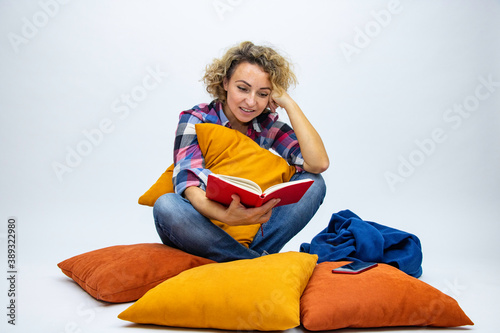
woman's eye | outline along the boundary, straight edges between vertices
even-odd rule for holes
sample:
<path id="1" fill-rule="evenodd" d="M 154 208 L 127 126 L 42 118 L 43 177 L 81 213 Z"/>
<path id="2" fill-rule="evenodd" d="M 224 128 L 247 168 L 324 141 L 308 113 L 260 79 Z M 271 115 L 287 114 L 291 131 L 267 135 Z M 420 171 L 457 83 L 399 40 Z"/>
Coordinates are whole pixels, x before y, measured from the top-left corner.
<path id="1" fill-rule="evenodd" d="M 248 90 L 244 87 L 238 86 L 238 89 L 245 92 Z"/>
<path id="2" fill-rule="evenodd" d="M 261 93 L 260 96 L 263 97 L 267 97 L 270 95 L 267 93 Z"/>

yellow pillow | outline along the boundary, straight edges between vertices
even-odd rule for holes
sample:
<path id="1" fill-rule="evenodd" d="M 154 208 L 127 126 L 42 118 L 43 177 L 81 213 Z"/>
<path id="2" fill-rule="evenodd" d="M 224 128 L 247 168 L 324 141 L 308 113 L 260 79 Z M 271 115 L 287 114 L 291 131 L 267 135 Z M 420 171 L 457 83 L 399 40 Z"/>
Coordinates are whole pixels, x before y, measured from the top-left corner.
<path id="1" fill-rule="evenodd" d="M 240 260 L 230 262 L 209 264 L 187 270 L 153 288 L 135 303 L 118 315 L 118 318 L 136 323 L 195 328 L 210 328 L 232 330 L 286 330 L 300 325 L 300 298 L 316 265 L 317 255 L 295 252 L 288 252 L 268 255 L 254 259 Z"/>
<path id="2" fill-rule="evenodd" d="M 139 198 L 138 203 L 142 205 L 153 206 L 158 198 L 162 195 L 168 193 L 173 193 L 174 191 L 172 180 L 174 164 L 173 164 L 167 168 L 167 169 L 150 188 L 150 189 Z"/>
<path id="3" fill-rule="evenodd" d="M 205 167 L 215 173 L 246 178 L 255 182 L 264 190 L 273 185 L 289 181 L 296 171 L 295 167 L 289 165 L 287 161 L 266 149 L 262 148 L 250 138 L 236 130 L 215 124 L 204 123 L 195 125 L 199 145 L 205 160 Z M 145 194 L 139 199 L 139 203 L 153 206 L 158 197 L 166 193 L 173 192 L 172 179 L 173 166 L 171 166 Z M 251 243 L 260 225 L 238 226 L 230 226 L 216 220 L 211 221 L 223 229 L 240 243 L 247 246 Z"/>

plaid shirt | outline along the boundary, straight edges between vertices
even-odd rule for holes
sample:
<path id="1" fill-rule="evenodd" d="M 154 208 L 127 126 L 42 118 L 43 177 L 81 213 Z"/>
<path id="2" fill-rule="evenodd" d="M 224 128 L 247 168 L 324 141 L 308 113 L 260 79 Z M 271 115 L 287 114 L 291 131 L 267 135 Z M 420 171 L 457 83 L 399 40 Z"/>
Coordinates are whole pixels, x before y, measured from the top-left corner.
<path id="1" fill-rule="evenodd" d="M 173 182 L 176 193 L 182 194 L 187 187 L 196 186 L 205 190 L 208 176 L 212 172 L 205 168 L 205 163 L 197 139 L 195 124 L 200 123 L 212 123 L 231 128 L 229 121 L 223 111 L 222 104 L 214 99 L 210 104 L 204 103 L 198 105 L 189 110 L 181 112 L 174 145 L 174 160 L 175 166 L 173 174 Z M 272 149 L 300 171 L 304 162 L 296 136 L 292 128 L 287 124 L 277 120 L 278 113 L 264 113 L 253 120 L 245 134 L 265 149 Z"/>

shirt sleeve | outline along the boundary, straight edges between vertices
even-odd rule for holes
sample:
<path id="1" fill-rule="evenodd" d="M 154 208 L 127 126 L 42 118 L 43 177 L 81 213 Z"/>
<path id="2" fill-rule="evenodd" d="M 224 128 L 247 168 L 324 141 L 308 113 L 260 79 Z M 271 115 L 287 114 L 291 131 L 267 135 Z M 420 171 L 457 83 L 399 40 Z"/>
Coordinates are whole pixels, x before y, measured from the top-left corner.
<path id="1" fill-rule="evenodd" d="M 208 177 L 211 171 L 205 168 L 205 162 L 198 143 L 195 127 L 195 123 L 202 123 L 201 119 L 190 113 L 182 113 L 179 122 L 176 132 L 174 147 L 174 163 L 175 165 L 172 179 L 175 191 L 175 193 L 182 195 L 187 187 L 194 186 L 199 187 L 205 190 Z"/>
<path id="2" fill-rule="evenodd" d="M 293 129 L 287 124 L 281 121 L 277 121 L 270 130 L 269 134 L 272 140 L 273 138 L 272 148 L 281 156 L 291 165 L 296 165 L 301 172 L 304 161 L 296 135 Z"/>

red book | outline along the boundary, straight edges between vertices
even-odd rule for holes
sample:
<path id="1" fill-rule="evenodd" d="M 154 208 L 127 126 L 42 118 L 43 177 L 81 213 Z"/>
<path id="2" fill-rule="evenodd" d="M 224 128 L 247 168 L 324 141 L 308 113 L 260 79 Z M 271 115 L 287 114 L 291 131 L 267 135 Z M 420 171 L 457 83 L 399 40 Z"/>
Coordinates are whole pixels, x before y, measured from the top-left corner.
<path id="1" fill-rule="evenodd" d="M 216 201 L 224 205 L 229 206 L 232 201 L 231 194 L 237 194 L 240 198 L 242 204 L 247 207 L 260 207 L 268 201 L 274 198 L 279 198 L 282 200 L 274 207 L 295 203 L 299 201 L 314 181 L 311 179 L 305 179 L 278 184 L 270 187 L 264 191 L 253 181 L 244 178 L 215 174 L 209 174 L 207 183 L 206 196 L 210 199 Z"/>

